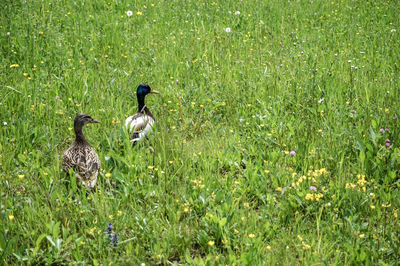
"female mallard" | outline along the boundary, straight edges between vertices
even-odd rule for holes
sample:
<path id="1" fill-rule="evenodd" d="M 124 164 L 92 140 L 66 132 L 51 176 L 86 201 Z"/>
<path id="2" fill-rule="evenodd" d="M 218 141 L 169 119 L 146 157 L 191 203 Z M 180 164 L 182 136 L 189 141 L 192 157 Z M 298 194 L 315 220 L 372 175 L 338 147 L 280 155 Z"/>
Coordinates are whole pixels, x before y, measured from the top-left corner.
<path id="1" fill-rule="evenodd" d="M 149 85 L 145 84 L 140 84 L 137 89 L 138 112 L 134 115 L 127 118 L 125 122 L 125 126 L 128 130 L 130 136 L 132 136 L 131 142 L 135 143 L 141 140 L 149 134 L 155 121 L 153 116 L 145 104 L 145 98 L 147 94 L 151 93 L 158 94 L 159 92 L 151 89 Z"/>
<path id="2" fill-rule="evenodd" d="M 98 156 L 94 149 L 90 146 L 85 137 L 82 130 L 83 126 L 89 123 L 100 123 L 99 121 L 95 120 L 88 115 L 83 113 L 77 115 L 74 121 L 75 140 L 71 146 L 64 152 L 63 157 L 62 168 L 68 175 L 69 169 L 73 169 L 77 177 L 89 190 L 95 186 L 97 180 L 97 176 L 100 168 L 100 161 Z"/>

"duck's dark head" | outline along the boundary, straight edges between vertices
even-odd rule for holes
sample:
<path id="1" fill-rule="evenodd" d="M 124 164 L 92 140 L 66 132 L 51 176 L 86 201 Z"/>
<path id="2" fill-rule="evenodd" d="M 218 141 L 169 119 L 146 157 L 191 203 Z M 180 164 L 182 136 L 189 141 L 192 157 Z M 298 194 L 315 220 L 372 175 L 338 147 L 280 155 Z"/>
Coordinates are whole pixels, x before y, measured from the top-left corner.
<path id="1" fill-rule="evenodd" d="M 145 84 L 140 84 L 137 89 L 137 96 L 144 97 L 148 94 L 151 93 L 156 94 L 160 93 L 158 91 L 154 90 L 151 89 L 149 85 Z"/>
<path id="2" fill-rule="evenodd" d="M 159 92 L 155 90 L 152 90 L 149 85 L 145 84 L 140 84 L 138 87 L 136 92 L 138 101 L 138 105 L 139 113 L 143 108 L 145 104 L 144 103 L 144 102 L 146 95 L 151 93 L 156 94 L 160 93 Z"/>

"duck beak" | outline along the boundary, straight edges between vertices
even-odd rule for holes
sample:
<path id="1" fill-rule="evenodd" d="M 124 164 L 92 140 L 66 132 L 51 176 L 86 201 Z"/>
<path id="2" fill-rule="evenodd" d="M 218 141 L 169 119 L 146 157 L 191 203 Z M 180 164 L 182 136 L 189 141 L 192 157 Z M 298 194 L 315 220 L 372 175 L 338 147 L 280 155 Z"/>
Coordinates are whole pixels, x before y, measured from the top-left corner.
<path id="1" fill-rule="evenodd" d="M 151 90 L 150 93 L 155 94 L 159 94 L 159 92 L 155 90 Z"/>
<path id="2" fill-rule="evenodd" d="M 94 119 L 89 122 L 90 123 L 100 123 L 100 122 Z"/>

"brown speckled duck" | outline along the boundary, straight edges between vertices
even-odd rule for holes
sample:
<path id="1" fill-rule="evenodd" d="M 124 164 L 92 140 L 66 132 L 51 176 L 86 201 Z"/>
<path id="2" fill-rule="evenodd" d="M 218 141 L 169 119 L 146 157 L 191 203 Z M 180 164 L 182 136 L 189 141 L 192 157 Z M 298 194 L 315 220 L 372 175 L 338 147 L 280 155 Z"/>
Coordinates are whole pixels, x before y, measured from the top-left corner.
<path id="1" fill-rule="evenodd" d="M 76 116 L 74 122 L 75 140 L 71 146 L 64 152 L 63 157 L 62 167 L 64 171 L 68 174 L 70 169 L 73 169 L 78 180 L 85 186 L 89 189 L 92 189 L 95 185 L 97 180 L 97 176 L 100 168 L 100 161 L 98 156 L 94 149 L 90 146 L 84 135 L 82 130 L 83 126 L 89 123 L 100 123 L 99 121 L 95 120 L 87 114 L 81 113 Z"/>

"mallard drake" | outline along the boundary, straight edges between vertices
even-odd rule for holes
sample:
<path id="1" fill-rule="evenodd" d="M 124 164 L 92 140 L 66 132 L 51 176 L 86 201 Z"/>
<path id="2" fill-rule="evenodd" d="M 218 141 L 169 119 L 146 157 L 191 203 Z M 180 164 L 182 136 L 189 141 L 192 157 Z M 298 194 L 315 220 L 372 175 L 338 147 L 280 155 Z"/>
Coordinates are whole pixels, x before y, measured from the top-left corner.
<path id="1" fill-rule="evenodd" d="M 76 115 L 74 122 L 75 140 L 69 148 L 64 152 L 63 157 L 62 167 L 64 171 L 68 174 L 70 169 L 73 169 L 78 180 L 82 182 L 83 185 L 90 189 L 94 187 L 96 183 L 98 174 L 100 167 L 100 161 L 98 156 L 94 149 L 90 146 L 84 135 L 82 130 L 83 126 L 89 123 L 101 123 L 94 119 L 87 114 L 82 113 Z"/>
<path id="2" fill-rule="evenodd" d="M 159 92 L 151 89 L 149 85 L 145 84 L 140 84 L 137 89 L 136 96 L 137 94 L 138 108 L 138 112 L 134 115 L 127 118 L 125 122 L 125 126 L 129 132 L 129 134 L 131 137 L 131 141 L 134 144 L 139 141 L 146 137 L 151 132 L 153 124 L 154 124 L 155 120 L 152 114 L 145 104 L 145 98 L 148 93 L 158 94 Z"/>

